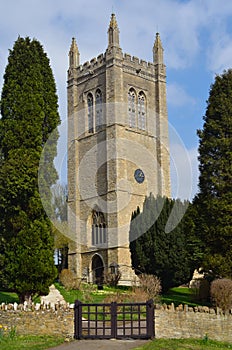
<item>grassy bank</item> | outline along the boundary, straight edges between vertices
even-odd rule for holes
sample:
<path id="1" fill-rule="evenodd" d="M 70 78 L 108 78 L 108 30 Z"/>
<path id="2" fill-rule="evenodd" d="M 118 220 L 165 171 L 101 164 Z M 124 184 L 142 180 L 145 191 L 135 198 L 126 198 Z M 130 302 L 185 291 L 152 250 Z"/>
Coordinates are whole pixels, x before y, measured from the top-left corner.
<path id="1" fill-rule="evenodd" d="M 35 336 L 29 335 L 27 336 L 22 336 L 8 337 L 6 336 L 0 337 L 0 349 L 3 350 L 43 350 L 62 344 L 65 340 L 56 336 Z"/>
<path id="2" fill-rule="evenodd" d="M 148 341 L 144 346 L 133 349 L 136 350 L 197 350 L 232 349 L 232 344 L 221 342 L 213 341 L 206 338 L 204 339 L 198 339 L 200 340 L 192 339 L 156 339 L 152 341 Z M 55 337 L 47 336 L 18 336 L 13 339 L 0 340 L 0 349 L 3 350 L 45 350 L 54 347 L 63 343 L 65 339 Z M 78 340 L 77 342 L 77 350 L 78 348 Z"/>
<path id="3" fill-rule="evenodd" d="M 140 347 L 133 350 L 189 350 L 203 350 L 224 349 L 232 349 L 232 344 L 228 343 L 214 341 L 210 340 L 206 337 L 203 339 L 198 339 L 200 340 L 192 339 L 159 339 L 151 341 L 147 343 L 142 347 Z"/>

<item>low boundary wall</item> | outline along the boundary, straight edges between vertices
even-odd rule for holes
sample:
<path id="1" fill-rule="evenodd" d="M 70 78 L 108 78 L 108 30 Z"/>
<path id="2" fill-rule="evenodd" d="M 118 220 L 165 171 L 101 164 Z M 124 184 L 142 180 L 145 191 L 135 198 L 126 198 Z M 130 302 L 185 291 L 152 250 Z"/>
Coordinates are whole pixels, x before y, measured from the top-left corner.
<path id="1" fill-rule="evenodd" d="M 162 306 L 156 305 L 155 316 L 155 338 L 199 338 L 203 339 L 206 335 L 209 339 L 214 340 L 223 341 L 232 343 L 232 310 L 226 314 L 223 314 L 222 310 L 205 307 L 193 307 L 195 308 L 180 305 L 179 307 L 175 308 L 173 304 L 169 306 L 164 305 Z"/>
<path id="2" fill-rule="evenodd" d="M 181 305 L 175 308 L 173 304 L 171 305 L 155 305 L 155 338 L 203 338 L 207 335 L 209 339 L 223 341 L 232 342 L 232 310 L 225 315 L 220 309 L 213 309 L 206 307 L 197 307 L 193 308 Z M 22 305 L 12 304 L 2 304 L 0 307 L 0 327 L 8 332 L 15 327 L 18 334 L 40 334 L 61 335 L 65 337 L 73 337 L 74 333 L 74 304 L 39 304 L 33 305 L 29 308 L 26 304 Z"/>

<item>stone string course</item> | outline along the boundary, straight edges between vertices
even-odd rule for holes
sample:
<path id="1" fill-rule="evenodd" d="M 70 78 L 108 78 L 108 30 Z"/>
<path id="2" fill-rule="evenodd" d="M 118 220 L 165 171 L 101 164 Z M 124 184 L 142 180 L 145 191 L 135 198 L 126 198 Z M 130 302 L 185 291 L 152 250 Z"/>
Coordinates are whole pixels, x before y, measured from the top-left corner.
<path id="1" fill-rule="evenodd" d="M 205 307 L 191 307 L 181 305 L 175 308 L 173 304 L 171 305 L 155 305 L 155 334 L 156 338 L 202 338 L 207 335 L 209 339 L 223 341 L 232 342 L 232 310 L 225 315 L 219 308 L 215 309 Z M 32 304 L 29 308 L 28 304 L 20 305 L 16 304 L 0 304 L 0 325 L 9 329 L 15 326 L 17 334 L 38 334 L 61 335 L 65 337 L 73 337 L 74 325 L 74 304 L 55 304 L 51 303 L 45 304 Z"/>

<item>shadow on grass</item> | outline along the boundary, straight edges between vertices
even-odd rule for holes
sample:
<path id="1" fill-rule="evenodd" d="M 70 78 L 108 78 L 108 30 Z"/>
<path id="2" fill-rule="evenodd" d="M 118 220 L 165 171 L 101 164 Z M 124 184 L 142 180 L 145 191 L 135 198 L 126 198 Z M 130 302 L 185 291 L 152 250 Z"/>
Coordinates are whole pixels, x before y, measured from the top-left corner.
<path id="1" fill-rule="evenodd" d="M 5 303 L 7 304 L 17 302 L 15 303 L 19 303 L 19 299 L 17 294 L 12 292 L 2 291 L 0 291 L 0 303 Z"/>
<path id="2" fill-rule="evenodd" d="M 174 303 L 175 307 L 181 304 L 186 304 L 193 307 L 196 306 L 200 305 L 205 306 L 211 306 L 211 305 L 208 301 L 204 300 L 202 301 L 198 300 L 197 295 L 196 289 L 192 289 L 183 287 L 175 287 L 177 288 L 172 288 L 165 294 L 161 296 L 161 302 L 164 303 L 169 304 Z"/>

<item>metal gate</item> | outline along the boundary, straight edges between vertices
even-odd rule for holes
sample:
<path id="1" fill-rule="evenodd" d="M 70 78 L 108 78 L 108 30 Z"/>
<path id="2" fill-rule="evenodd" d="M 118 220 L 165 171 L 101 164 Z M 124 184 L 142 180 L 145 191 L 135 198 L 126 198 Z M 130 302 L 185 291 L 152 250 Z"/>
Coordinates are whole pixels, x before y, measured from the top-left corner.
<path id="1" fill-rule="evenodd" d="M 83 303 L 77 300 L 74 307 L 74 339 L 88 339 L 93 338 L 106 339 L 115 338 L 120 339 L 124 338 L 145 339 L 153 338 L 155 336 L 154 325 L 154 304 L 152 300 L 142 303 L 118 303 L 116 302 L 100 304 L 91 304 Z"/>

